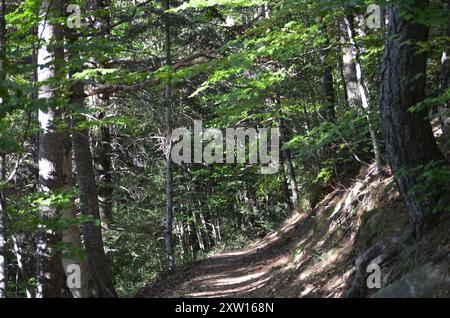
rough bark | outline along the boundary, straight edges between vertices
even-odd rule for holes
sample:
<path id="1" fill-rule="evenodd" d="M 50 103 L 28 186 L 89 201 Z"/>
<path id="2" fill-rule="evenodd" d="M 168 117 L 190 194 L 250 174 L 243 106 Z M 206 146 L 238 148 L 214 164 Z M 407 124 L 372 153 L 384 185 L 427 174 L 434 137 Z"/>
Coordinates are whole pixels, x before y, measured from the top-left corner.
<path id="1" fill-rule="evenodd" d="M 57 122 L 61 117 L 61 110 L 55 107 L 57 93 L 50 83 L 61 76 L 59 69 L 59 64 L 64 58 L 64 52 L 61 46 L 62 32 L 61 28 L 49 19 L 62 16 L 62 2 L 58 0 L 44 0 L 40 11 L 42 20 L 39 26 L 40 41 L 42 45 L 38 52 L 38 82 L 41 83 L 38 97 L 46 103 L 39 111 L 38 118 L 40 128 L 38 157 L 39 161 L 39 192 L 45 196 L 51 196 L 64 188 L 63 166 L 64 160 L 64 134 L 56 128 Z M 64 282 L 60 254 L 54 250 L 54 245 L 62 241 L 62 234 L 45 226 L 45 222 L 59 218 L 60 210 L 53 204 L 46 205 L 42 204 L 40 208 L 40 214 L 43 224 L 38 235 L 37 250 L 37 275 L 36 298 L 61 297 Z M 58 44 L 51 49 L 49 45 L 52 40 Z"/>
<path id="2" fill-rule="evenodd" d="M 113 188 L 112 153 L 110 127 L 107 125 L 103 125 L 95 129 L 94 137 L 96 141 L 93 146 L 93 150 L 94 160 L 97 178 L 99 209 L 103 229 L 107 229 L 112 221 L 113 199 Z M 107 39 L 110 35 L 111 27 L 111 18 L 109 13 L 110 0 L 94 1 L 89 0 L 89 5 L 94 9 L 100 10 L 102 14 L 95 17 L 93 27 L 100 33 L 98 33 L 103 39 Z M 104 110 L 99 114 L 98 119 L 102 120 L 107 116 L 108 112 L 109 93 L 100 93 L 92 96 L 92 104 L 93 108 L 99 108 Z M 94 61 L 101 67 L 109 68 L 105 65 L 105 61 Z"/>
<path id="3" fill-rule="evenodd" d="M 73 298 L 87 298 L 93 295 L 91 276 L 88 264 L 82 257 L 70 256 L 62 256 L 62 264 L 67 277 L 73 273 L 73 265 L 78 267 L 80 275 L 79 279 L 80 287 L 68 284 L 68 288 L 71 293 Z M 81 239 L 79 227 L 73 221 L 77 216 L 76 208 L 73 201 L 65 206 L 61 212 L 64 219 L 67 220 L 67 227 L 63 230 L 62 237 L 62 241 L 78 251 L 84 250 Z M 68 190 L 74 186 L 74 182 L 72 174 L 72 149 L 71 145 L 70 134 L 66 134 L 64 163 L 63 168 L 64 172 L 63 173 L 66 179 L 65 184 Z"/>
<path id="4" fill-rule="evenodd" d="M 102 233 L 100 223 L 100 218 L 97 186 L 96 186 L 92 155 L 90 148 L 89 134 L 87 130 L 81 130 L 73 129 L 72 134 L 72 142 L 73 146 L 76 170 L 76 178 L 80 193 L 80 207 L 82 215 L 92 218 L 92 221 L 83 223 L 83 232 L 89 267 L 97 288 L 98 296 L 106 298 L 117 297 L 113 282 L 113 277 L 112 268 L 104 250 Z M 82 109 L 84 96 L 82 83 L 76 83 L 72 90 L 72 103 L 77 105 Z M 82 120 L 79 116 L 74 119 L 74 128 Z"/>
<path id="5" fill-rule="evenodd" d="M 419 200 L 417 191 L 418 179 L 423 171 L 423 166 L 432 161 L 445 161 L 436 144 L 426 110 L 414 112 L 408 110 L 425 98 L 426 75 L 426 55 L 417 51 L 417 43 L 428 40 L 428 28 L 414 21 L 407 21 L 403 15 L 405 7 L 398 4 L 392 4 L 387 7 L 390 18 L 382 68 L 381 101 L 381 113 L 384 136 L 390 164 L 393 173 L 398 175 L 397 183 L 400 192 L 408 208 L 416 236 L 419 236 L 424 223 L 429 216 L 432 208 L 437 202 L 424 202 Z M 422 8 L 427 5 L 427 1 L 417 0 L 412 3 L 412 8 Z M 407 172 L 399 175 L 401 171 Z"/>
<path id="6" fill-rule="evenodd" d="M 94 148 L 94 160 L 97 174 L 98 186 L 98 195 L 100 216 L 104 227 L 108 228 L 112 220 L 112 213 L 113 203 L 112 196 L 113 192 L 112 179 L 112 162 L 111 157 L 112 151 L 110 130 L 108 126 L 104 125 L 97 129 L 96 138 L 97 142 Z M 101 114 L 100 119 L 104 118 L 104 114 Z M 107 103 L 104 100 L 102 102 Z"/>

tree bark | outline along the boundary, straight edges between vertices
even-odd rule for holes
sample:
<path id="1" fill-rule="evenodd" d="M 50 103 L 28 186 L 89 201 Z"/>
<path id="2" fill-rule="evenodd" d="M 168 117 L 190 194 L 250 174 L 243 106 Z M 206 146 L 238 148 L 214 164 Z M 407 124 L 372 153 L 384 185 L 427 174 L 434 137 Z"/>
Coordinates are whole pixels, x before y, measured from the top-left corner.
<path id="1" fill-rule="evenodd" d="M 281 187 L 284 203 L 285 201 L 285 207 L 290 211 L 293 209 L 291 199 L 289 194 L 289 190 L 287 180 L 285 169 L 285 166 L 284 153 L 283 150 L 280 154 L 280 169 L 281 183 Z"/>
<path id="2" fill-rule="evenodd" d="M 170 83 L 167 83 L 165 89 L 165 118 L 167 133 L 166 168 L 166 200 L 165 227 L 164 238 L 165 236 L 165 250 L 167 261 L 167 268 L 170 272 L 174 269 L 175 265 L 173 246 L 173 199 L 173 164 L 171 158 L 172 142 L 171 138 L 172 128 L 172 88 Z M 171 47 L 170 24 L 169 16 L 165 16 L 165 57 L 167 66 L 171 66 L 172 63 L 171 58 Z M 164 6 L 166 11 L 170 9 L 170 0 L 165 0 Z"/>
<path id="3" fill-rule="evenodd" d="M 6 214 L 6 201 L 4 195 L 3 187 L 0 185 L 0 298 L 6 298 L 6 271 L 7 267 L 6 262 Z M 5 70 L 6 54 L 6 23 L 5 19 L 6 13 L 6 5 L 5 0 L 1 0 L 0 3 L 0 98 L 4 97 L 6 90 L 3 86 L 6 78 Z M 6 154 L 0 152 L 0 182 L 6 181 Z M 0 106 L 2 106 L 3 101 L 2 99 Z"/>
<path id="4" fill-rule="evenodd" d="M 71 293 L 73 298 L 87 298 L 93 295 L 91 276 L 87 262 L 81 257 L 66 257 L 62 256 L 62 264 L 67 277 L 73 273 L 72 265 L 76 265 L 78 267 L 80 275 L 79 280 L 80 286 L 67 286 Z M 62 241 L 68 244 L 73 248 L 79 251 L 84 249 L 82 244 L 80 232 L 78 225 L 73 223 L 73 221 L 77 216 L 76 209 L 73 200 L 66 205 L 62 211 L 62 216 L 66 219 L 68 226 L 63 230 L 62 237 Z M 64 143 L 65 147 L 65 152 L 63 168 L 63 174 L 66 179 L 64 183 L 68 191 L 74 186 L 74 182 L 72 174 L 72 151 L 70 134 L 66 134 Z"/>
<path id="5" fill-rule="evenodd" d="M 209 235 L 207 224 L 207 223 L 203 214 L 201 206 L 201 202 L 202 201 L 198 200 L 199 208 L 199 216 L 201 224 L 202 232 L 204 233 L 205 241 L 206 245 L 205 246 L 207 251 L 209 251 L 211 248 L 211 241 Z"/>
<path id="6" fill-rule="evenodd" d="M 112 196 L 113 192 L 112 179 L 112 162 L 111 157 L 112 151 L 110 130 L 108 126 L 104 125 L 97 129 L 96 140 L 97 138 L 97 143 L 94 149 L 94 161 L 96 165 L 96 169 L 98 182 L 98 195 L 100 216 L 104 227 L 108 228 L 112 220 L 112 211 L 113 205 Z M 104 118 L 104 114 L 101 114 L 100 119 Z M 106 103 L 107 101 L 103 99 L 102 103 Z"/>
<path id="7" fill-rule="evenodd" d="M 24 265 L 22 262 L 22 249 L 18 237 L 14 235 L 10 235 L 13 243 L 13 252 L 15 256 L 17 264 L 18 270 L 20 274 L 22 277 L 25 288 L 26 297 L 28 298 L 32 298 L 32 294 L 28 284 L 29 279 L 25 271 Z M 18 277 L 17 280 L 18 282 Z"/>
<path id="8" fill-rule="evenodd" d="M 282 150 L 282 158 L 283 162 L 287 167 L 291 189 L 292 197 L 291 203 L 289 207 L 295 209 L 297 208 L 299 195 L 298 192 L 298 186 L 297 182 L 294 168 L 290 151 L 288 150 Z M 278 123 L 280 131 L 280 139 L 282 145 L 286 140 L 284 119 L 283 116 L 284 116 L 283 111 L 281 107 L 281 97 L 277 94 L 275 101 L 276 106 L 277 110 L 280 114 L 280 118 Z"/>
<path id="9" fill-rule="evenodd" d="M 424 223 L 430 215 L 431 209 L 437 202 L 424 202 L 419 200 L 417 190 L 418 179 L 423 171 L 423 166 L 432 161 L 439 161 L 446 162 L 437 146 L 432 132 L 432 128 L 426 111 L 410 112 L 409 108 L 422 101 L 425 97 L 426 75 L 426 54 L 417 52 L 417 43 L 428 40 L 428 30 L 426 26 L 405 19 L 403 14 L 406 8 L 399 4 L 390 4 L 388 8 L 390 20 L 383 61 L 382 70 L 381 99 L 381 115 L 385 141 L 392 172 L 398 176 L 397 183 L 400 192 L 407 206 L 413 224 L 415 237 L 420 237 Z M 411 4 L 411 8 L 424 8 L 428 1 L 416 0 Z M 406 174 L 397 175 L 406 169 Z"/>
<path id="10" fill-rule="evenodd" d="M 374 156 L 375 161 L 379 171 L 382 171 L 382 162 L 378 136 L 377 132 L 373 124 L 373 118 L 372 111 L 370 107 L 370 101 L 368 97 L 362 76 L 362 70 L 359 58 L 360 54 L 359 49 L 356 43 L 355 37 L 354 16 L 351 14 L 347 14 L 340 23 L 341 40 L 341 44 L 343 55 L 343 67 L 344 79 L 346 86 L 346 91 L 347 101 L 350 107 L 358 110 L 363 113 L 367 120 L 369 131 L 371 137 Z"/>
<path id="11" fill-rule="evenodd" d="M 321 78 L 321 83 L 322 91 L 324 95 L 324 101 L 321 108 L 320 112 L 323 118 L 330 122 L 335 122 L 336 118 L 335 109 L 335 104 L 334 87 L 333 80 L 332 67 L 326 64 L 326 54 L 323 52 L 321 52 L 321 61 L 324 66 L 323 74 Z"/>
<path id="12" fill-rule="evenodd" d="M 39 137 L 39 150 L 38 154 L 39 164 L 39 192 L 45 196 L 50 197 L 64 188 L 63 166 L 64 162 L 64 133 L 58 130 L 57 123 L 61 117 L 61 109 L 56 107 L 58 93 L 52 83 L 61 77 L 60 64 L 64 59 L 64 51 L 62 45 L 62 29 L 51 20 L 62 16 L 62 2 L 58 0 L 43 0 L 41 8 L 41 14 L 42 20 L 39 26 L 40 41 L 42 45 L 38 52 L 38 63 L 40 68 L 38 72 L 38 80 L 41 84 L 38 97 L 46 103 L 39 111 L 38 118 L 41 131 Z M 55 244 L 60 243 L 62 238 L 61 233 L 47 227 L 45 223 L 59 218 L 60 210 L 52 203 L 40 205 L 40 214 L 43 224 L 38 235 L 37 250 L 37 271 L 36 298 L 61 297 L 64 282 L 60 254 L 54 248 Z M 51 49 L 49 42 L 56 41 L 56 45 Z"/>
<path id="13" fill-rule="evenodd" d="M 98 193 L 96 183 L 88 131 L 86 129 L 78 130 L 73 128 L 72 135 L 72 139 L 75 161 L 77 182 L 80 192 L 80 207 L 82 215 L 92 218 L 94 220 L 83 223 L 83 232 L 89 266 L 97 288 L 98 297 L 109 298 L 117 297 L 113 282 L 113 274 L 110 262 L 106 256 L 104 250 L 102 233 L 100 223 L 100 218 L 98 198 Z M 82 83 L 76 83 L 72 90 L 72 104 L 76 104 L 79 108 L 83 109 L 84 92 Z M 74 128 L 83 119 L 76 117 L 73 122 Z"/>

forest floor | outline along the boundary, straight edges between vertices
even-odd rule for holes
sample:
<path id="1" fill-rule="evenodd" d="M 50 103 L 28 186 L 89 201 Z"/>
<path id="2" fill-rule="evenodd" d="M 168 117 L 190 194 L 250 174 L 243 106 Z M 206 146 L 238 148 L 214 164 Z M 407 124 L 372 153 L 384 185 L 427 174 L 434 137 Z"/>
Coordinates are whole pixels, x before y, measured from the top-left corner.
<path id="1" fill-rule="evenodd" d="M 375 167 L 371 166 L 362 170 L 350 187 L 336 189 L 325 197 L 314 210 L 307 213 L 294 213 L 278 231 L 273 232 L 245 249 L 217 254 L 203 260 L 188 264 L 177 269 L 174 273 L 162 275 L 141 290 L 136 297 L 342 297 L 349 287 L 355 271 L 355 259 L 370 247 L 385 238 L 401 234 L 409 229 L 409 220 L 404 204 L 395 188 L 392 177 L 383 177 L 375 173 Z M 382 269 L 383 286 L 399 279 L 435 258 L 450 255 L 450 219 L 447 214 L 444 219 L 440 220 L 438 228 L 405 252 L 401 258 L 394 259 Z M 450 296 L 448 280 L 450 276 L 443 278 L 443 288 L 433 288 L 433 296 Z M 375 291 L 369 291 L 369 295 Z"/>

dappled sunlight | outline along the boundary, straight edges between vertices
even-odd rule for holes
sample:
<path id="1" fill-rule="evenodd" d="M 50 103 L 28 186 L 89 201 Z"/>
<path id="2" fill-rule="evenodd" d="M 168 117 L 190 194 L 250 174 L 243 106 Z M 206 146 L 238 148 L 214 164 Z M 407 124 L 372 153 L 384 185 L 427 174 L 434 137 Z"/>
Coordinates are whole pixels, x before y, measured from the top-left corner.
<path id="1" fill-rule="evenodd" d="M 354 255 L 359 247 L 365 246 L 360 241 L 366 239 L 360 235 L 361 227 L 365 224 L 364 217 L 374 214 L 382 216 L 384 210 L 376 209 L 381 204 L 396 204 L 397 193 L 390 188 L 390 179 L 385 180 L 368 176 L 364 176 L 345 191 L 337 190 L 326 196 L 312 213 L 294 213 L 278 231 L 271 232 L 263 239 L 252 244 L 250 248 L 214 255 L 182 275 L 192 277 L 176 287 L 178 293 L 191 297 L 258 297 L 262 296 L 287 297 L 340 297 L 344 292 L 353 273 Z M 368 172 L 374 167 L 367 167 Z M 391 226 L 392 231 L 397 227 Z"/>

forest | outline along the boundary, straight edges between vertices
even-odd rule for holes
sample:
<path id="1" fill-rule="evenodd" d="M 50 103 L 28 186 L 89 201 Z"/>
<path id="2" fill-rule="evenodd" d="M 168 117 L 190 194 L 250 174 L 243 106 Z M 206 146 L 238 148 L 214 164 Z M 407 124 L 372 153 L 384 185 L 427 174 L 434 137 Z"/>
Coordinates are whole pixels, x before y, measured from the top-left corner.
<path id="1" fill-rule="evenodd" d="M 306 298 L 450 298 L 450 0 L 0 0 L 0 298 Z M 272 309 L 247 305 L 246 311 Z"/>

